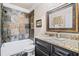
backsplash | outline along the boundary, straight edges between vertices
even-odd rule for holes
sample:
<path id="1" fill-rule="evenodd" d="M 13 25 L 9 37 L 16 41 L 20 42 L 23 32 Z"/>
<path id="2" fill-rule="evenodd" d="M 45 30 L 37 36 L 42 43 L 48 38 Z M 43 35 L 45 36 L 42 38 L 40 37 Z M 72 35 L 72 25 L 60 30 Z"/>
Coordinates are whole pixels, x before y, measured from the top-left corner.
<path id="1" fill-rule="evenodd" d="M 60 38 L 65 38 L 73 40 L 79 40 L 79 34 L 60 34 Z"/>
<path id="2" fill-rule="evenodd" d="M 48 32 L 44 34 L 49 36 L 50 37 L 54 37 L 52 36 L 59 38 L 64 38 L 74 40 L 79 40 L 79 34 L 74 33 L 76 34 L 72 33 L 60 33 L 52 32 Z"/>

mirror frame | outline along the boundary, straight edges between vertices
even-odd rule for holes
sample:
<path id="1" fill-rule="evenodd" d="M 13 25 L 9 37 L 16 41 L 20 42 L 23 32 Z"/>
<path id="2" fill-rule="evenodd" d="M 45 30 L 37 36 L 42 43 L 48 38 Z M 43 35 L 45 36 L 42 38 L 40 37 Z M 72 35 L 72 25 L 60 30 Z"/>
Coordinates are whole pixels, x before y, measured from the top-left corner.
<path id="1" fill-rule="evenodd" d="M 47 22 L 46 26 L 47 26 L 46 30 L 52 32 L 78 32 L 79 31 L 78 27 L 79 29 L 79 24 L 78 17 L 79 19 L 78 15 L 79 11 L 78 13 L 78 4 L 77 3 L 73 3 L 69 4 L 65 3 L 67 4 L 64 4 L 58 7 L 47 12 L 46 17 L 47 17 L 46 24 Z M 73 6 L 73 9 L 71 9 L 75 11 L 73 11 L 73 15 L 72 18 L 73 16 L 72 22 L 73 20 L 72 27 L 73 28 L 49 28 L 49 15 L 52 13 L 62 9 L 65 8 L 70 7 L 68 6 Z"/>

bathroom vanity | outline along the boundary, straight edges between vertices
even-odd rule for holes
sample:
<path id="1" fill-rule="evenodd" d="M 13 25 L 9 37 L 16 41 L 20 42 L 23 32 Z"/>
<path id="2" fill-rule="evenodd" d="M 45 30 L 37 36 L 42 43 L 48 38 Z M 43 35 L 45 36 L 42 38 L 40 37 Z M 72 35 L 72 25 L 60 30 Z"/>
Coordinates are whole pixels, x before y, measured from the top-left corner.
<path id="1" fill-rule="evenodd" d="M 35 38 L 35 55 L 38 56 L 78 56 L 79 54 L 77 50 L 75 51 L 73 48 L 72 50 L 70 46 L 70 48 L 65 47 L 62 42 L 61 43 L 60 41 L 61 45 L 57 44 L 56 45 L 54 39 L 50 40 L 50 37 L 49 39 L 39 38 Z M 52 42 L 52 40 L 53 40 L 53 41 Z"/>

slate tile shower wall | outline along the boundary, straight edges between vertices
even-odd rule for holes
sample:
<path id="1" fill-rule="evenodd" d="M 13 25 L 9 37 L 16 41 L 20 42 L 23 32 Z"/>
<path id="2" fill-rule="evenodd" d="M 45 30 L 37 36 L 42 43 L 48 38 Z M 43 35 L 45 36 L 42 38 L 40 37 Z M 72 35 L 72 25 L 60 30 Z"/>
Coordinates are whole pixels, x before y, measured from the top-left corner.
<path id="1" fill-rule="evenodd" d="M 13 41 L 25 39 L 29 38 L 29 27 L 25 27 L 28 26 L 29 26 L 29 20 L 27 16 L 26 18 L 26 14 L 23 12 L 16 10 L 8 8 L 3 6 L 2 11 L 3 9 L 2 14 L 3 14 L 2 17 L 2 23 L 1 21 L 2 25 L 1 23 L 2 27 L 1 26 L 2 30 L 0 31 L 2 31 L 2 35 L 1 42 L 4 43 Z"/>

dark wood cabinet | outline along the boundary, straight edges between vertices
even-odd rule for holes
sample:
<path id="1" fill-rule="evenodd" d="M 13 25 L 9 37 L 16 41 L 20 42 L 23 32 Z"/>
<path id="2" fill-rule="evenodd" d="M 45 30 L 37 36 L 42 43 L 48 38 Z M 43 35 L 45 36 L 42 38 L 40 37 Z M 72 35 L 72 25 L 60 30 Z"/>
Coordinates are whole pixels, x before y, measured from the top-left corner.
<path id="1" fill-rule="evenodd" d="M 35 56 L 47 56 L 47 54 L 43 52 L 43 51 L 36 47 L 35 50 Z"/>
<path id="2" fill-rule="evenodd" d="M 78 53 L 74 52 L 69 50 L 55 45 L 41 40 L 37 38 L 35 40 L 35 55 L 38 56 L 78 56 Z"/>
<path id="3" fill-rule="evenodd" d="M 78 56 L 78 53 L 74 52 L 64 48 L 54 45 L 52 45 L 51 49 L 52 47 L 51 53 L 52 51 L 51 56 Z"/>
<path id="4" fill-rule="evenodd" d="M 49 56 L 50 54 L 51 48 L 50 50 L 51 44 L 48 43 L 40 40 L 38 39 L 36 39 L 35 42 L 35 55 L 38 56 Z"/>

